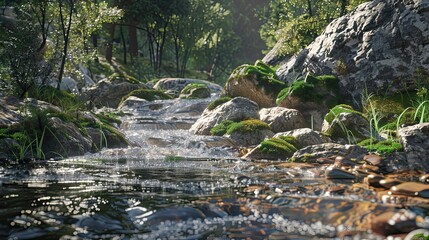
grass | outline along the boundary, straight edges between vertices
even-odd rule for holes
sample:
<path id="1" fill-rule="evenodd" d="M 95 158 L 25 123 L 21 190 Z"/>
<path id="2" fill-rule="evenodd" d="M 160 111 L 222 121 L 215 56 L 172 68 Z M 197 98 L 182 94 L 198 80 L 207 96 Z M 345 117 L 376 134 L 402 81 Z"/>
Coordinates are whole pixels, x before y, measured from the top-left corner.
<path id="1" fill-rule="evenodd" d="M 330 124 L 334 121 L 334 119 L 342 113 L 352 113 L 357 114 L 363 116 L 363 114 L 362 113 L 355 110 L 349 105 L 344 104 L 340 104 L 338 105 L 337 105 L 331 109 L 330 110 L 328 114 L 326 115 L 324 119 Z"/>

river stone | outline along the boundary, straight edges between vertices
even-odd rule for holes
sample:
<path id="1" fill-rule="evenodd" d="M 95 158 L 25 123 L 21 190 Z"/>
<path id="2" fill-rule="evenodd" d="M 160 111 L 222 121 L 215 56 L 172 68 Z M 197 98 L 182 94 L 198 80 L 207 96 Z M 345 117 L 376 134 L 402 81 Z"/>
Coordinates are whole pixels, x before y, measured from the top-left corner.
<path id="1" fill-rule="evenodd" d="M 429 163 L 428 159 L 429 153 L 429 123 L 423 123 L 415 125 L 406 127 L 399 129 L 398 134 L 401 142 L 404 148 L 409 168 L 422 171 L 429 172 Z"/>
<path id="2" fill-rule="evenodd" d="M 140 84 L 136 84 L 126 81 L 118 82 L 120 81 L 111 81 L 107 78 L 102 80 L 101 80 L 94 85 L 87 88 L 83 88 L 82 91 L 81 97 L 83 101 L 88 102 L 92 105 L 99 108 L 104 107 L 117 108 L 121 101 L 124 96 L 128 95 L 131 91 L 139 89 L 145 87 Z"/>
<path id="3" fill-rule="evenodd" d="M 225 120 L 240 121 L 251 118 L 255 119 L 259 119 L 259 106 L 254 102 L 248 99 L 241 97 L 237 97 L 225 103 L 204 115 L 203 115 L 194 123 L 189 130 L 195 134 L 206 135 L 210 135 L 211 128 Z"/>
<path id="4" fill-rule="evenodd" d="M 343 112 L 338 115 L 330 124 L 325 120 L 323 123 L 321 132 L 326 134 L 330 136 L 335 142 L 343 143 L 354 142 L 359 142 L 372 137 L 377 139 L 381 139 L 380 138 L 375 130 L 376 129 L 370 130 L 372 127 L 367 119 L 365 119 L 362 115 L 355 113 L 349 113 Z"/>
<path id="5" fill-rule="evenodd" d="M 321 35 L 307 47 L 291 58 L 274 57 L 282 53 L 274 48 L 263 61 L 273 65 L 282 64 L 277 72 L 281 80 L 291 83 L 297 75 L 305 76 L 308 72 L 316 75 L 329 74 L 335 74 L 340 80 L 340 87 L 342 92 L 359 106 L 362 93 L 365 89 L 369 93 L 381 92 L 394 93 L 409 88 L 414 88 L 413 82 L 420 75 L 428 75 L 429 63 L 429 2 L 420 0 L 377 0 L 364 3 L 348 14 L 332 21 Z M 276 62 L 268 61 L 275 58 L 282 59 Z"/>
<path id="6" fill-rule="evenodd" d="M 292 136 L 296 138 L 300 146 L 303 147 L 320 144 L 327 143 L 331 141 L 329 138 L 321 134 L 320 133 L 309 128 L 299 128 L 301 129 L 297 129 L 290 131 L 278 133 L 273 137 L 288 136 Z"/>
<path id="7" fill-rule="evenodd" d="M 424 198 L 429 198 L 429 185 L 427 184 L 416 182 L 404 182 L 406 183 L 401 183 L 397 185 L 391 187 L 390 191 L 394 194 L 398 194 L 410 196 L 418 196 Z"/>
<path id="8" fill-rule="evenodd" d="M 418 228 L 416 220 L 416 214 L 409 210 L 403 209 L 392 211 L 387 211 L 383 213 L 376 216 L 368 216 L 372 218 L 371 225 L 371 229 L 374 233 L 386 236 L 395 234 L 408 233 L 413 230 Z"/>
<path id="9" fill-rule="evenodd" d="M 260 120 L 261 120 L 267 123 L 275 133 L 288 131 L 301 128 L 305 128 L 307 125 L 303 115 L 297 110 L 280 107 L 274 107 L 272 108 L 264 108 L 259 111 L 260 116 Z"/>
<path id="10" fill-rule="evenodd" d="M 148 101 L 144 99 L 139 98 L 135 96 L 131 96 L 122 101 L 121 103 L 118 107 L 119 110 L 123 110 L 130 111 L 135 109 L 139 106 L 149 102 L 150 101 Z"/>
<path id="11" fill-rule="evenodd" d="M 309 163 L 316 163 L 318 158 L 326 158 L 340 156 L 351 159 L 355 159 L 359 160 L 363 158 L 364 156 L 368 154 L 368 151 L 364 148 L 357 145 L 344 145 L 333 143 L 323 143 L 325 144 L 312 145 L 301 149 L 294 153 L 292 157 L 295 161 L 303 161 Z"/>
<path id="12" fill-rule="evenodd" d="M 345 170 L 337 168 L 328 168 L 325 173 L 326 177 L 326 178 L 331 179 L 355 179 L 356 177 L 356 175 Z"/>
<path id="13" fill-rule="evenodd" d="M 228 137 L 235 143 L 241 146 L 251 146 L 256 145 L 260 143 L 265 139 L 270 138 L 274 136 L 274 134 L 271 130 L 267 129 L 262 129 L 264 130 L 257 130 L 250 132 L 244 132 L 236 131 L 230 134 L 225 136 Z"/>
<path id="14" fill-rule="evenodd" d="M 186 87 L 186 85 L 193 83 L 199 83 L 207 85 L 211 92 L 214 93 L 219 93 L 223 91 L 223 87 L 219 85 L 212 82 L 207 81 L 198 79 L 178 78 L 164 78 L 162 79 L 161 79 L 155 84 L 153 88 L 157 90 L 161 90 L 174 92 L 177 96 L 182 90 L 182 89 Z"/>

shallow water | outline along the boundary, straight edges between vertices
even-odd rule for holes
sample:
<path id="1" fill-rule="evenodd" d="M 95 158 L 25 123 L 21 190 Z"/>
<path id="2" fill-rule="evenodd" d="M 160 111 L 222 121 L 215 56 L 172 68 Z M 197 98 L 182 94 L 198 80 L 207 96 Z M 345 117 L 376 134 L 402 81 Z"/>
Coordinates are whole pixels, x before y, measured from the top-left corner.
<path id="1" fill-rule="evenodd" d="M 330 239 L 345 236 L 352 238 L 382 239 L 382 236 L 371 233 L 371 218 L 385 212 L 399 213 L 402 218 L 421 216 L 421 226 L 427 224 L 425 208 L 416 205 L 403 208 L 396 204 L 384 202 L 371 190 L 361 184 L 362 179 L 350 180 L 327 180 L 324 174 L 326 167 L 301 164 L 284 164 L 276 162 L 245 162 L 236 157 L 239 149 L 226 139 L 193 135 L 186 130 L 196 119 L 210 100 L 171 100 L 147 104 L 130 110 L 133 115 L 124 119 L 123 128 L 135 145 L 126 149 L 107 149 L 99 153 L 60 161 L 34 162 L 25 166 L 11 165 L 0 167 L 0 238 L 5 239 L 304 239 Z"/>

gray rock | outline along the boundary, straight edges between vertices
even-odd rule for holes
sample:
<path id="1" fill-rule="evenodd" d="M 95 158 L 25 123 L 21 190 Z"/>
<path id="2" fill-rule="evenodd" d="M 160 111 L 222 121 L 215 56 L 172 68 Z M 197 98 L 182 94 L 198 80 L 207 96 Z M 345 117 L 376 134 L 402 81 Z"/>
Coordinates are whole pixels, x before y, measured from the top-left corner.
<path id="1" fill-rule="evenodd" d="M 281 80 L 291 82 L 298 73 L 304 75 L 309 72 L 317 75 L 324 74 L 336 74 L 340 80 L 340 88 L 347 97 L 359 105 L 362 92 L 366 89 L 368 93 L 379 92 L 394 93 L 409 88 L 414 88 L 413 82 L 420 76 L 428 74 L 429 64 L 429 2 L 419 0 L 376 0 L 362 4 L 350 13 L 331 22 L 319 37 L 305 49 L 290 59 L 286 59 L 277 72 Z M 270 59 L 275 59 L 277 55 L 275 47 L 272 53 L 268 54 L 265 61 L 271 64 Z"/>
<path id="2" fill-rule="evenodd" d="M 18 98 L 12 97 L 1 97 L 0 100 L 0 128 L 6 128 L 15 124 L 17 124 L 22 121 L 22 117 L 19 111 L 19 106 L 20 108 L 21 104 Z"/>
<path id="3" fill-rule="evenodd" d="M 186 85 L 193 83 L 199 83 L 206 84 L 212 93 L 219 93 L 223 91 L 223 88 L 217 84 L 208 81 L 196 79 L 178 78 L 164 78 L 162 79 L 161 79 L 155 84 L 153 88 L 157 90 L 162 90 L 174 92 L 174 93 L 179 94 Z"/>
<path id="4" fill-rule="evenodd" d="M 301 147 L 304 147 L 312 145 L 316 145 L 330 142 L 331 140 L 327 137 L 323 135 L 319 132 L 313 130 L 309 128 L 300 128 L 302 129 L 297 129 L 290 131 L 278 133 L 273 137 L 288 136 L 292 136 L 296 138 L 298 142 Z"/>
<path id="5" fill-rule="evenodd" d="M 150 102 L 148 101 L 134 96 L 130 96 L 122 102 L 121 103 L 118 107 L 119 110 L 123 110 L 130 111 L 136 109 L 136 107 L 141 106 L 141 105 Z"/>
<path id="6" fill-rule="evenodd" d="M 135 84 L 128 82 L 109 81 L 108 79 L 103 79 L 96 84 L 88 88 L 84 88 L 81 95 L 82 100 L 91 104 L 96 107 L 104 107 L 102 106 L 113 108 L 117 108 L 121 101 L 123 97 L 132 91 L 145 87 L 140 84 Z"/>
<path id="7" fill-rule="evenodd" d="M 275 133 L 288 131 L 301 128 L 305 128 L 307 125 L 305 120 L 302 114 L 298 110 L 279 107 L 275 107 L 271 108 L 264 108 L 259 111 L 260 116 L 260 120 L 266 122 L 272 129 Z"/>
<path id="8" fill-rule="evenodd" d="M 259 119 L 259 106 L 254 102 L 248 99 L 241 97 L 237 97 L 219 106 L 212 111 L 208 112 L 204 115 L 203 115 L 194 123 L 189 130 L 195 134 L 206 135 L 210 135 L 210 129 L 225 120 L 239 121 L 250 118 Z"/>
<path id="9" fill-rule="evenodd" d="M 318 158 L 326 158 L 340 156 L 350 159 L 359 159 L 357 160 L 363 159 L 364 156 L 368 154 L 368 151 L 364 148 L 357 145 L 344 145 L 333 143 L 323 143 L 325 144 L 314 145 L 308 146 L 299 150 L 295 152 L 292 158 L 297 161 L 303 161 L 309 163 L 315 163 Z"/>
<path id="10" fill-rule="evenodd" d="M 264 139 L 269 138 L 274 136 L 274 134 L 271 130 L 265 129 L 263 130 L 256 130 L 252 132 L 245 132 L 245 133 L 238 131 L 234 132 L 229 135 L 226 135 L 226 137 L 229 137 L 232 141 L 238 145 L 245 146 L 253 146 L 258 144 L 262 142 Z"/>
<path id="11" fill-rule="evenodd" d="M 370 138 L 381 139 L 377 132 L 370 124 L 368 120 L 359 114 L 353 113 L 340 113 L 330 124 L 325 120 L 322 126 L 321 132 L 326 134 L 330 136 L 334 141 L 345 144 L 350 142 L 357 143 L 363 140 Z"/>
<path id="12" fill-rule="evenodd" d="M 421 170 L 427 172 L 429 171 L 429 163 L 428 159 L 429 155 L 429 123 L 424 123 L 406 127 L 399 129 L 398 135 L 403 146 L 410 169 Z"/>

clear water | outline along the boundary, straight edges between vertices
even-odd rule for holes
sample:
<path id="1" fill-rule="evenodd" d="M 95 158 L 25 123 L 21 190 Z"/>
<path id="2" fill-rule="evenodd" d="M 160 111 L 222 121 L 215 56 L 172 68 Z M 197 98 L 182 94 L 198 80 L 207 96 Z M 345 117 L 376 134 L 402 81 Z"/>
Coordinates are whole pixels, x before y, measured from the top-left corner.
<path id="1" fill-rule="evenodd" d="M 326 180 L 323 175 L 324 169 L 299 164 L 286 166 L 275 162 L 245 162 L 236 157 L 238 150 L 229 140 L 217 137 L 195 136 L 187 131 L 210 100 L 178 100 L 164 101 L 137 106 L 129 111 L 134 115 L 124 119 L 123 128 L 135 145 L 126 149 L 106 149 L 99 153 L 59 161 L 35 162 L 25 166 L 13 165 L 0 167 L 0 239 L 304 239 L 329 239 L 337 237 L 339 233 L 349 231 L 357 238 L 378 239 L 369 230 L 369 215 L 386 211 L 399 211 L 395 205 L 384 204 L 377 199 L 373 192 L 352 181 L 336 181 Z M 338 186 L 344 190 L 339 195 L 331 189 Z"/>

